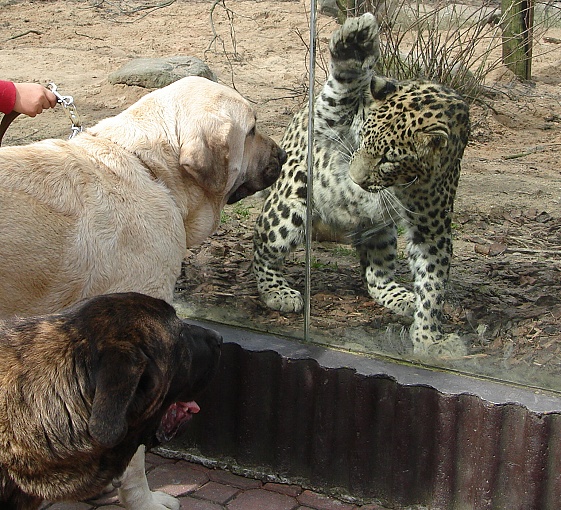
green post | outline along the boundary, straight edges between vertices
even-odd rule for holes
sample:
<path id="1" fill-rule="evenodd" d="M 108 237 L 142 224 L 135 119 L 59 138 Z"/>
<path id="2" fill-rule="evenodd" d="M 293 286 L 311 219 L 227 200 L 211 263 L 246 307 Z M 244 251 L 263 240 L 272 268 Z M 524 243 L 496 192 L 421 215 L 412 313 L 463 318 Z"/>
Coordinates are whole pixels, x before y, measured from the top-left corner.
<path id="1" fill-rule="evenodd" d="M 502 41 L 502 55 L 504 64 L 519 78 L 527 80 L 531 79 L 532 44 L 534 11 L 534 0 L 502 0 L 501 5 L 503 22 L 502 27 L 503 32 Z"/>

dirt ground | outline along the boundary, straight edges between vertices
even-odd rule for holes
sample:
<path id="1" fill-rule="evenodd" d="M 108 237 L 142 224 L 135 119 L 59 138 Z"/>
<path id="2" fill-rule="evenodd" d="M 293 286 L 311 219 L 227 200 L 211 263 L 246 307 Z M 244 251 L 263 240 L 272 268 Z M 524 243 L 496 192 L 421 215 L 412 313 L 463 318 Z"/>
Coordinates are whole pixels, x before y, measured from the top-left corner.
<path id="1" fill-rule="evenodd" d="M 455 208 L 455 251 L 448 294 L 446 330 L 459 332 L 469 344 L 469 356 L 441 363 L 451 368 L 555 390 L 561 388 L 561 215 L 558 208 L 561 200 L 561 29 L 551 29 L 535 48 L 534 57 L 532 82 L 519 83 L 506 72 L 497 73 L 489 83 L 495 94 L 472 106 L 472 137 L 464 157 L 462 177 Z M 147 2 L 70 1 L 52 0 L 36 1 L 0 0 L 0 77 L 17 81 L 56 82 L 61 93 L 73 95 L 85 127 L 104 117 L 114 115 L 148 92 L 141 88 L 108 84 L 107 75 L 133 58 L 184 55 L 196 56 L 206 61 L 222 83 L 232 85 L 255 104 L 262 130 L 279 140 L 293 112 L 304 102 L 307 88 L 306 43 L 308 36 L 307 4 L 300 1 L 232 1 L 214 5 L 215 35 L 210 22 L 211 1 L 178 0 L 165 7 L 129 12 Z M 261 207 L 259 197 L 226 209 L 220 229 L 202 248 L 189 252 L 176 292 L 187 313 L 257 329 L 297 334 L 303 329 L 301 316 L 270 311 L 260 303 L 250 269 L 252 224 Z M 312 272 L 312 331 L 321 342 L 360 351 L 407 357 L 411 347 L 400 331 L 407 323 L 372 302 L 361 283 L 357 259 L 348 246 L 336 243 L 315 243 Z M 20 144 L 48 137 L 67 137 L 70 123 L 60 107 L 32 119 L 19 118 L 8 131 L 3 144 Z M 303 290 L 303 255 L 301 250 L 288 260 L 287 273 L 298 289 Z M 321 14 L 318 23 L 323 49 L 336 22 Z M 409 280 L 405 259 L 400 279 Z M 236 31 L 230 32 L 230 18 Z"/>

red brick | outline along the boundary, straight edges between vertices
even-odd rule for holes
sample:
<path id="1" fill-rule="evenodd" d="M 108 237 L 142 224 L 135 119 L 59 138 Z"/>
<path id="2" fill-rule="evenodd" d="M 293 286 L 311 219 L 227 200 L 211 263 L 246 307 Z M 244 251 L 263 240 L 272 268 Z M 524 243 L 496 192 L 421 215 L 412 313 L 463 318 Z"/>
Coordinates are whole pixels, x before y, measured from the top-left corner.
<path id="1" fill-rule="evenodd" d="M 253 479 L 247 478 L 233 474 L 227 471 L 221 470 L 216 470 L 208 472 L 210 479 L 216 482 L 237 487 L 241 489 L 248 489 L 259 488 L 262 486 L 262 482 Z"/>
<path id="2" fill-rule="evenodd" d="M 292 510 L 296 509 L 298 505 L 295 498 L 282 494 L 262 489 L 253 489 L 241 493 L 232 501 L 227 506 L 227 510 Z"/>
<path id="3" fill-rule="evenodd" d="M 86 503 L 80 502 L 61 502 L 59 503 L 55 503 L 47 508 L 50 510 L 89 510 L 93 508 L 92 505 Z"/>
<path id="4" fill-rule="evenodd" d="M 187 463 L 180 462 L 176 464 L 165 464 L 154 468 L 147 476 L 149 485 L 152 490 L 159 490 L 175 496 L 186 494 L 196 490 L 209 481 L 208 475 L 200 471 L 192 469 Z"/>
<path id="5" fill-rule="evenodd" d="M 193 494 L 194 497 L 211 501 L 220 504 L 224 504 L 233 498 L 238 493 L 240 489 L 232 486 L 210 481 L 199 489 Z"/>
<path id="6" fill-rule="evenodd" d="M 147 465 L 157 466 L 159 465 L 173 463 L 171 464 L 178 462 L 178 459 L 176 459 L 166 458 L 156 454 L 150 452 L 146 454 L 145 460 Z"/>
<path id="7" fill-rule="evenodd" d="M 274 483 L 268 482 L 263 487 L 264 489 L 294 497 L 298 496 L 302 491 L 301 487 L 297 485 L 293 485 L 278 483 Z"/>
<path id="8" fill-rule="evenodd" d="M 190 496 L 179 498 L 180 504 L 180 510 L 224 510 L 223 506 L 209 501 L 201 500 L 194 498 Z M 105 510 L 104 508 L 99 510 Z"/>
<path id="9" fill-rule="evenodd" d="M 357 510 L 356 506 L 352 504 L 344 503 L 334 498 L 307 490 L 297 497 L 299 503 L 302 505 L 309 506 L 318 510 Z"/>
<path id="10" fill-rule="evenodd" d="M 210 468 L 198 463 L 193 462 L 181 461 L 184 462 L 190 467 L 195 470 L 201 471 L 208 474 L 209 473 L 214 470 L 212 469 L 214 468 Z"/>

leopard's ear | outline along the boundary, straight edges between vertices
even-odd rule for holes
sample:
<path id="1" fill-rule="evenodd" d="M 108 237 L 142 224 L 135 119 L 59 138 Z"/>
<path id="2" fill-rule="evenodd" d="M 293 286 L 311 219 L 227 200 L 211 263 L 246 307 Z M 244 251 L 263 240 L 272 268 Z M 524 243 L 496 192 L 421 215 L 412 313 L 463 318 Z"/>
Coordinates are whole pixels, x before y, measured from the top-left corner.
<path id="1" fill-rule="evenodd" d="M 416 149 L 419 157 L 424 158 L 433 156 L 438 153 L 443 149 L 447 147 L 449 136 L 449 134 L 447 130 L 443 128 L 433 129 L 417 131 L 414 135 Z"/>
<path id="2" fill-rule="evenodd" d="M 375 75 L 372 80 L 370 86 L 370 90 L 372 95 L 374 99 L 379 101 L 386 100 L 389 95 L 394 94 L 397 90 L 397 85 L 395 81 L 381 76 Z"/>

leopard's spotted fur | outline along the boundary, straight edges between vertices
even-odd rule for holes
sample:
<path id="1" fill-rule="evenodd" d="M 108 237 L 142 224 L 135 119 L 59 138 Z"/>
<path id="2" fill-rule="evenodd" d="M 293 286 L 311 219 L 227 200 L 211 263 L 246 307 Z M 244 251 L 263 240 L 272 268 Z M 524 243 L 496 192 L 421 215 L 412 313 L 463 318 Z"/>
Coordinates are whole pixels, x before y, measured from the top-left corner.
<path id="1" fill-rule="evenodd" d="M 456 337 L 443 335 L 441 325 L 444 294 L 452 253 L 451 214 L 460 172 L 460 163 L 469 133 L 469 112 L 467 104 L 453 91 L 437 84 L 421 81 L 399 82 L 376 76 L 373 69 L 379 56 L 378 28 L 372 14 L 350 19 L 332 35 L 330 43 L 331 65 L 330 74 L 314 105 L 314 158 L 313 217 L 334 229 L 348 234 L 359 253 L 369 293 L 376 301 L 397 313 L 414 317 L 410 332 L 416 354 L 461 355 L 466 348 Z M 301 294 L 290 287 L 281 272 L 285 257 L 304 240 L 305 213 L 308 109 L 303 107 L 288 127 L 281 143 L 289 156 L 280 177 L 273 186 L 256 223 L 254 242 L 254 270 L 262 299 L 271 308 L 287 312 L 300 312 L 304 306 Z M 408 290 L 394 280 L 398 224 L 404 225 L 407 237 L 410 268 L 414 277 L 414 291 Z"/>

